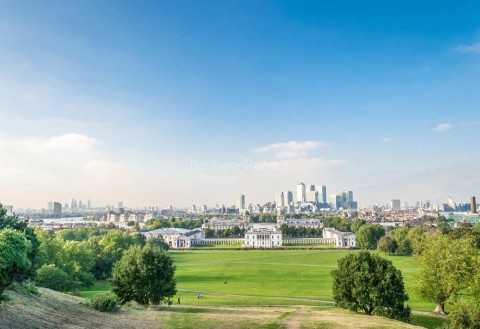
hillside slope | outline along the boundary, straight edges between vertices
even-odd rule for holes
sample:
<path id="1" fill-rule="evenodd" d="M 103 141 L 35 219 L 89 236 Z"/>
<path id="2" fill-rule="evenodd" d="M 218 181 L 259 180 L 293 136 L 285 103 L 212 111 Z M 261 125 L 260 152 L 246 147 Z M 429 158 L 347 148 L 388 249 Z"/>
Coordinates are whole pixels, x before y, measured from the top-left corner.
<path id="1" fill-rule="evenodd" d="M 162 306 L 146 308 L 138 307 L 123 308 L 122 311 L 113 314 L 96 312 L 81 305 L 82 298 L 59 293 L 48 289 L 39 288 L 40 295 L 36 296 L 9 291 L 10 301 L 2 303 L 0 307 L 0 329 L 74 328 L 117 329 L 130 328 L 148 329 L 159 328 L 189 328 L 202 329 L 227 327 L 231 329 L 240 328 L 327 328 L 331 329 L 340 328 L 421 328 L 415 326 L 379 317 L 366 316 L 332 308 L 308 307 L 219 307 L 197 306 Z"/>

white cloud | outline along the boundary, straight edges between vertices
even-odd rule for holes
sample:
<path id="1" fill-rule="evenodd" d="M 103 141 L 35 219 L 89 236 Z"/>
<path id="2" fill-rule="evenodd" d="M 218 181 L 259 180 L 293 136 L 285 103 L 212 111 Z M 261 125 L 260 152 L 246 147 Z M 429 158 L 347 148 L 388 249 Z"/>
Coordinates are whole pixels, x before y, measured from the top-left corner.
<path id="1" fill-rule="evenodd" d="M 388 143 L 392 140 L 388 137 L 385 137 L 381 139 L 381 142 L 386 144 L 387 143 Z"/>
<path id="2" fill-rule="evenodd" d="M 261 147 L 256 148 L 252 150 L 255 153 L 268 153 L 273 154 L 275 158 L 294 158 L 303 156 L 307 156 L 311 151 L 324 147 L 328 145 L 326 142 L 320 141 L 307 141 L 301 142 L 293 141 L 289 141 L 289 142 L 269 144 Z"/>
<path id="3" fill-rule="evenodd" d="M 461 45 L 457 47 L 454 48 L 454 50 L 461 53 L 472 54 L 480 54 L 480 42 L 479 42 L 468 45 Z"/>
<path id="4" fill-rule="evenodd" d="M 432 130 L 437 131 L 443 131 L 450 130 L 452 126 L 450 125 L 452 124 L 446 123 L 442 123 L 440 124 L 439 124 L 432 129 Z"/>

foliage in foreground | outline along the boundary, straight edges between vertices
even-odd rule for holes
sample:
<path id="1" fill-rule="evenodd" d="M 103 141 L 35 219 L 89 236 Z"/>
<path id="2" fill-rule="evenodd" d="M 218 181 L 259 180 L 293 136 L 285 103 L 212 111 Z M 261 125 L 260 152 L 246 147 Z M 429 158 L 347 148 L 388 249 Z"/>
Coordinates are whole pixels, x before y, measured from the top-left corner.
<path id="1" fill-rule="evenodd" d="M 28 271 L 31 267 L 31 263 L 28 257 L 28 254 L 31 248 L 31 243 L 26 239 L 25 234 L 16 230 L 9 228 L 0 230 L 0 296 L 5 289 L 13 283 L 16 276 L 22 275 Z"/>
<path id="2" fill-rule="evenodd" d="M 118 300 L 116 296 L 111 292 L 102 292 L 104 293 L 100 293 L 93 297 L 90 301 L 90 307 L 98 311 L 103 312 L 113 312 L 118 310 L 119 306 Z"/>
<path id="3" fill-rule="evenodd" d="M 409 321 L 410 315 L 410 307 L 403 304 L 409 299 L 405 292 L 403 280 L 401 272 L 393 266 L 391 261 L 382 258 L 377 255 L 366 251 L 357 253 L 348 255 L 338 260 L 338 269 L 331 272 L 334 279 L 333 288 L 333 297 L 338 306 L 353 311 L 358 312 L 360 309 L 369 315 L 378 315 L 404 321 Z"/>
<path id="4" fill-rule="evenodd" d="M 54 264 L 44 265 L 36 271 L 36 283 L 38 286 L 43 287 L 62 292 L 74 290 L 80 286 L 80 282 L 72 280 L 70 276 L 61 269 L 57 267 Z"/>
<path id="5" fill-rule="evenodd" d="M 428 241 L 422 253 L 418 258 L 421 269 L 419 274 L 420 286 L 420 291 L 423 297 L 432 302 L 437 304 L 435 312 L 441 313 L 445 312 L 444 306 L 446 301 L 457 296 L 462 290 L 467 289 L 472 280 L 474 274 L 478 268 L 475 259 L 476 250 L 469 238 L 454 239 L 447 235 L 439 233 L 429 236 Z"/>
<path id="6" fill-rule="evenodd" d="M 112 290 L 118 297 L 122 304 L 132 300 L 142 305 L 151 304 L 156 305 L 165 301 L 169 302 L 176 293 L 176 282 L 174 277 L 175 267 L 173 264 L 173 260 L 166 251 L 157 246 L 147 245 L 142 248 L 137 245 L 133 246 L 125 252 L 120 260 L 114 267 L 111 280 Z"/>

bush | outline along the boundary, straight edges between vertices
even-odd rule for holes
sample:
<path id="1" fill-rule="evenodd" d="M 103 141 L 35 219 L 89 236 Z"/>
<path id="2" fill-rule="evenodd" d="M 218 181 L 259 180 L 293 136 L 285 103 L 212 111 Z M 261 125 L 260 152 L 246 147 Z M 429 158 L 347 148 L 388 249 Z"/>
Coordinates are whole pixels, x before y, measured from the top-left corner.
<path id="1" fill-rule="evenodd" d="M 44 265 L 37 270 L 36 275 L 36 283 L 38 286 L 48 288 L 54 290 L 63 292 L 73 290 L 79 287 L 79 282 L 74 281 L 72 278 L 61 269 L 52 264 L 48 265 Z"/>
<path id="2" fill-rule="evenodd" d="M 18 292 L 24 292 L 29 294 L 38 295 L 39 295 L 39 292 L 37 288 L 33 282 L 26 282 L 22 283 L 14 282 L 10 287 L 11 290 Z"/>
<path id="3" fill-rule="evenodd" d="M 100 293 L 91 299 L 90 303 L 90 307 L 98 311 L 103 312 L 113 312 L 118 310 L 119 306 L 118 300 L 116 296 L 111 292 L 106 292 L 104 293 Z"/>
<path id="4" fill-rule="evenodd" d="M 463 299 L 460 299 L 454 303 L 450 312 L 448 318 L 451 322 L 456 328 L 467 329 L 480 329 L 480 302 L 469 302 Z"/>

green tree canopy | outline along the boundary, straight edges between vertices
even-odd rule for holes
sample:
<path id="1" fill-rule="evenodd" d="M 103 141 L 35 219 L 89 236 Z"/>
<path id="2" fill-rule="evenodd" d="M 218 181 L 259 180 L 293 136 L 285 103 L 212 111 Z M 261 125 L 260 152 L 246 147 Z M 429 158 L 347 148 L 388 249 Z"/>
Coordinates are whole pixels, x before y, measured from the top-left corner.
<path id="1" fill-rule="evenodd" d="M 165 301 L 169 301 L 176 293 L 176 282 L 174 277 L 175 269 L 172 258 L 168 254 L 168 253 L 157 246 L 151 246 L 147 244 L 143 249 L 137 245 L 133 246 L 124 253 L 121 259 L 114 267 L 111 280 L 112 290 L 119 298 L 122 304 L 132 300 L 142 305 L 151 304 L 158 304 Z"/>
<path id="2" fill-rule="evenodd" d="M 473 246 L 471 239 L 467 238 L 453 239 L 448 235 L 444 235 L 439 232 L 428 237 L 423 253 L 417 258 L 421 267 L 419 277 L 421 286 L 420 291 L 423 297 L 432 302 L 437 304 L 435 312 L 444 313 L 445 311 L 444 305 L 449 298 L 454 297 L 461 291 L 468 287 L 474 275 L 478 270 L 474 257 L 477 251 Z"/>
<path id="3" fill-rule="evenodd" d="M 69 291 L 76 289 L 81 283 L 75 281 L 66 273 L 61 269 L 52 264 L 41 266 L 36 272 L 36 277 L 35 282 L 38 286 L 47 288 L 62 292 Z"/>
<path id="4" fill-rule="evenodd" d="M 366 251 L 360 251 L 362 252 L 350 254 L 338 260 L 338 269 L 331 272 L 334 280 L 333 287 L 333 293 L 334 299 L 338 306 L 357 312 L 361 310 L 370 315 L 378 315 L 404 321 L 408 321 L 410 316 L 410 307 L 403 305 L 409 299 L 405 292 L 403 280 L 401 272 L 393 266 L 391 261 L 384 259 L 379 256 Z"/>
<path id="5" fill-rule="evenodd" d="M 395 252 L 397 248 L 397 244 L 395 240 L 390 236 L 384 236 L 382 237 L 381 237 L 377 244 L 377 250 L 386 253 L 390 254 Z"/>
<path id="6" fill-rule="evenodd" d="M 377 243 L 380 238 L 385 235 L 385 230 L 382 226 L 377 224 L 373 225 L 372 224 L 368 224 L 360 227 L 356 235 L 356 242 L 357 246 L 363 249 L 375 250 L 377 247 Z"/>
<path id="7" fill-rule="evenodd" d="M 28 253 L 31 247 L 31 243 L 27 239 L 24 233 L 18 231 L 10 228 L 0 230 L 0 294 L 12 283 L 16 276 L 23 275 L 29 271 L 31 267 L 31 263 L 28 257 Z"/>
<path id="8" fill-rule="evenodd" d="M 26 239 L 30 242 L 31 246 L 28 252 L 28 257 L 32 265 L 27 274 L 33 276 L 34 272 L 34 268 L 36 265 L 36 261 L 37 253 L 39 245 L 39 241 L 36 235 L 34 230 L 29 226 L 27 221 L 20 220 L 15 216 L 6 216 L 6 211 L 0 202 L 0 230 L 6 228 L 10 228 L 18 231 L 24 233 Z"/>

